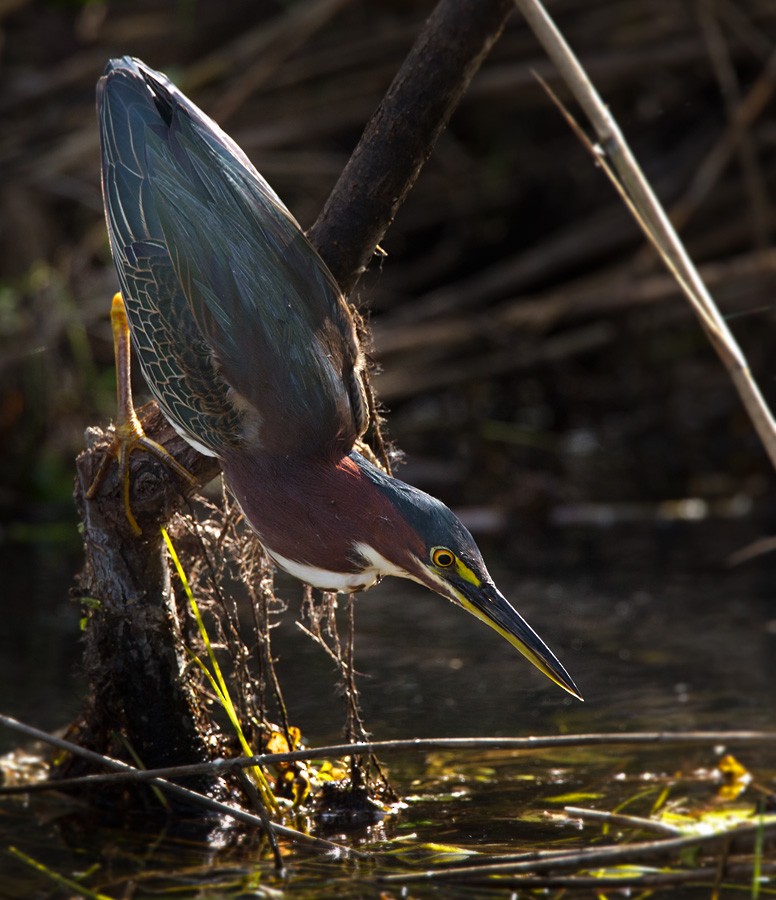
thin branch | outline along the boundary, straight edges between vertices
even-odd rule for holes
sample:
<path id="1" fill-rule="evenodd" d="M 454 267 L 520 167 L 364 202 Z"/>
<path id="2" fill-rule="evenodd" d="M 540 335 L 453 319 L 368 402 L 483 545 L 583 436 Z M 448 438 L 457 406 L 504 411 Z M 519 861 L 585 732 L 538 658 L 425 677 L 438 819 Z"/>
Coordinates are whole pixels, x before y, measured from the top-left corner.
<path id="1" fill-rule="evenodd" d="M 482 886 L 492 889 L 496 886 L 503 891 L 536 888 L 570 888 L 591 889 L 599 895 L 602 889 L 613 888 L 619 893 L 630 892 L 658 887 L 669 887 L 689 884 L 707 886 L 720 875 L 718 866 L 705 866 L 691 869 L 627 875 L 621 874 L 612 876 L 582 875 L 558 876 L 551 875 L 499 877 L 497 882 L 467 877 L 460 880 L 468 886 Z M 752 863 L 738 863 L 725 866 L 724 873 L 727 879 L 751 881 L 755 868 Z M 776 871 L 776 864 L 766 864 L 762 869 L 763 873 Z M 712 891 L 711 897 L 718 895 Z"/>
<path id="2" fill-rule="evenodd" d="M 499 750 L 529 752 L 560 747 L 577 748 L 596 746 L 628 746 L 675 745 L 690 746 L 776 743 L 776 732 L 748 731 L 678 732 L 598 733 L 527 737 L 503 737 L 408 739 L 341 744 L 279 753 L 217 760 L 213 762 L 155 769 L 138 770 L 128 766 L 120 775 L 92 775 L 48 783 L 0 788 L 0 795 L 108 783 L 119 781 L 150 781 L 156 778 L 180 778 L 203 774 L 215 775 L 227 772 L 235 766 L 248 767 L 314 759 L 335 758 L 356 754 L 396 752 L 467 751 Z M 59 739 L 24 724 L 9 716 L 0 714 L 0 725 L 55 745 Z M 101 764 L 105 757 L 95 753 L 95 760 Z"/>
<path id="3" fill-rule="evenodd" d="M 666 837 L 679 837 L 682 833 L 681 829 L 664 823 L 636 816 L 614 813 L 603 810 L 589 809 L 570 806 L 566 806 L 564 810 L 569 816 L 586 821 L 599 822 L 606 825 L 612 825 L 638 829 L 652 832 Z"/>
<path id="4" fill-rule="evenodd" d="M 268 810 L 261 795 L 253 781 L 248 776 L 244 768 L 235 765 L 232 770 L 244 791 L 256 810 L 262 822 L 272 850 L 276 873 L 282 876 L 285 869 L 282 855 Z"/>
<path id="5" fill-rule="evenodd" d="M 36 740 L 42 741 L 100 766 L 128 775 L 133 775 L 137 780 L 143 780 L 194 805 L 264 830 L 262 818 L 235 806 L 218 801 L 155 775 L 149 778 L 137 779 L 136 776 L 149 774 L 116 759 L 83 748 L 71 742 L 20 722 L 10 716 L 0 715 L 0 724 Z M 272 822 L 271 827 L 275 834 L 309 848 L 327 853 L 333 852 L 341 856 L 363 855 L 344 846 L 321 838 L 312 837 L 294 829 Z M 239 761 L 226 761 L 225 770 L 239 763 Z"/>
<path id="6" fill-rule="evenodd" d="M 760 835 L 776 836 L 776 823 L 737 827 L 713 834 L 698 835 L 622 845 L 610 845 L 573 852 L 560 853 L 529 860 L 522 858 L 513 861 L 501 856 L 498 862 L 453 867 L 385 876 L 382 880 L 388 882 L 401 883 L 460 878 L 463 874 L 469 877 L 526 873 L 537 874 L 543 872 L 639 863 L 649 860 L 672 858 L 693 849 L 715 850 L 735 842 L 740 846 L 751 848 Z"/>
<path id="7" fill-rule="evenodd" d="M 614 118 L 604 104 L 578 60 L 539 0 L 514 0 L 590 121 L 599 140 L 601 159 L 609 164 L 603 167 L 618 185 L 621 194 L 628 196 L 628 208 L 637 212 L 636 219 L 649 239 L 655 244 L 664 262 L 675 277 L 691 303 L 715 349 L 722 360 L 772 462 L 776 468 L 776 425 L 758 387 L 751 377 L 745 357 L 719 312 L 669 219 L 642 172 Z"/>

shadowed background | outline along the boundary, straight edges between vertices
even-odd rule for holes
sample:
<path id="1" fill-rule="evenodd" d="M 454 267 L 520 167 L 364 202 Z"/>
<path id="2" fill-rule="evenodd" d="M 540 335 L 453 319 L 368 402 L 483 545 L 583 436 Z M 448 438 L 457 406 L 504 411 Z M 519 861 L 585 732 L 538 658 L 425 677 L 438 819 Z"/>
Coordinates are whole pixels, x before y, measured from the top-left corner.
<path id="1" fill-rule="evenodd" d="M 462 514 L 491 560 L 529 573 L 582 563 L 600 571 L 622 564 L 658 570 L 670 559 L 708 569 L 768 533 L 774 496 L 772 472 L 723 370 L 690 311 L 641 239 L 620 202 L 536 83 L 534 70 L 565 95 L 532 35 L 515 14 L 447 129 L 353 298 L 373 323 L 376 390 L 389 412 L 389 434 L 408 455 L 398 475 L 438 495 Z M 237 140 L 306 229 L 311 225 L 378 102 L 434 4 L 396 0 L 299 0 L 295 2 L 10 2 L 0 5 L 0 554 L 13 606 L 8 620 L 22 622 L 31 601 L 65 595 L 80 554 L 71 497 L 73 462 L 87 425 L 108 420 L 116 409 L 108 305 L 116 286 L 102 213 L 93 88 L 108 58 L 129 53 L 166 73 Z M 745 351 L 767 398 L 773 399 L 774 290 L 776 278 L 771 197 L 776 189 L 776 8 L 766 0 L 697 3 L 558 0 L 550 9 L 616 115 L 661 199 L 680 217 L 681 233 Z M 7 652 L 45 654 L 46 649 L 7 634 Z"/>
<path id="2" fill-rule="evenodd" d="M 538 87 L 530 71 L 555 79 L 534 39 L 515 13 L 382 245 L 388 256 L 375 262 L 353 298 L 372 315 L 378 392 L 390 411 L 390 432 L 410 458 L 403 474 L 457 506 L 476 505 L 470 521 L 507 539 L 512 515 L 547 523 L 603 517 L 650 519 L 655 511 L 638 505 L 694 497 L 710 504 L 709 514 L 739 514 L 745 505 L 767 506 L 770 471 L 719 364 L 685 306 L 641 241 L 620 203 Z M 108 303 L 115 284 L 101 212 L 93 89 L 107 57 L 130 52 L 169 74 L 237 139 L 305 227 L 311 225 L 362 129 L 433 4 L 315 0 L 293 3 L 20 3 L 0 9 L 3 36 L 0 153 L 0 431 L 3 519 L 10 522 L 53 517 L 37 504 L 67 503 L 72 463 L 84 426 L 112 415 L 113 399 Z M 736 332 L 767 395 L 772 395 L 769 348 L 772 342 L 774 139 L 772 55 L 776 46 L 776 12 L 767 2 L 693 4 L 610 2 L 556 2 L 552 11 L 619 119 L 664 202 L 681 208 L 684 237 Z"/>

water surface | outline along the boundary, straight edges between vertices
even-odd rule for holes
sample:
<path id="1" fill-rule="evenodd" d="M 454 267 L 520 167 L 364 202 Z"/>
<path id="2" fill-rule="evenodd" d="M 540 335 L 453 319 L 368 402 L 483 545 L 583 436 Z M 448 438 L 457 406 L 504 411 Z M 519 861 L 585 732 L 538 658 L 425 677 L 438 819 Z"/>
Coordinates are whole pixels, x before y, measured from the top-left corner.
<path id="1" fill-rule="evenodd" d="M 374 738 L 496 735 L 505 736 L 597 732 L 773 729 L 776 709 L 776 613 L 772 588 L 775 560 L 765 556 L 736 569 L 724 565 L 724 558 L 740 546 L 734 529 L 715 537 L 702 555 L 688 551 L 687 534 L 619 537 L 628 551 L 621 566 L 611 546 L 584 565 L 560 545 L 557 565 L 524 566 L 520 572 L 496 564 L 491 568 L 500 587 L 560 657 L 586 697 L 581 704 L 550 683 L 502 639 L 462 611 L 418 587 L 390 580 L 358 599 L 356 653 L 365 718 Z M 585 846 L 600 838 L 600 827 L 572 828 L 555 817 L 572 796 L 581 805 L 610 809 L 629 799 L 634 813 L 645 815 L 664 786 L 678 795 L 714 794 L 716 787 L 697 782 L 697 772 L 714 767 L 721 751 L 714 747 L 611 748 L 534 753 L 406 754 L 385 759 L 393 781 L 409 806 L 372 833 L 342 838 L 378 847 L 381 840 L 403 838 L 414 864 L 433 866 L 453 858 L 446 852 L 421 849 L 423 843 L 448 844 L 468 853 L 504 853 L 560 844 Z M 291 881 L 276 881 L 255 840 L 226 825 L 205 841 L 169 824 L 149 838 L 147 822 L 90 824 L 66 802 L 44 804 L 3 803 L 0 814 L 0 848 L 14 844 L 59 872 L 71 874 L 97 866 L 87 883 L 110 896 L 122 896 L 130 872 L 137 876 L 136 898 L 173 886 L 183 896 L 268 896 L 275 889 L 317 897 L 379 896 L 375 873 L 391 871 L 391 865 L 345 864 L 302 856 L 292 865 Z M 11 569 L 0 665 L 0 708 L 45 729 L 65 725 L 78 709 L 84 687 L 78 673 L 79 610 L 67 599 L 73 561 L 31 547 L 3 560 Z M 291 718 L 311 744 L 339 740 L 344 716 L 334 690 L 336 675 L 332 662 L 294 626 L 290 614 L 273 638 Z M 47 895 L 48 882 L 1 853 L 0 868 L 8 898 Z M 730 748 L 773 791 L 776 751 L 771 744 Z M 412 889 L 413 896 L 482 896 L 470 888 L 428 885 Z M 283 581 L 292 611 L 296 609 L 296 587 Z M 707 897 L 706 888 L 664 895 Z M 0 734 L 5 750 L 19 742 L 15 735 Z"/>

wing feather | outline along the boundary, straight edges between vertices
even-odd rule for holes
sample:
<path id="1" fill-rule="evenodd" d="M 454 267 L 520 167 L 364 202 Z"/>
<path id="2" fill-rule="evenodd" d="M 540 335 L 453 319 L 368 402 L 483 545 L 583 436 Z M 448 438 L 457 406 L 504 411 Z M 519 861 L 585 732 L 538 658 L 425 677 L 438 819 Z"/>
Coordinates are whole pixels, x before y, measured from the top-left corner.
<path id="1" fill-rule="evenodd" d="M 102 142 L 104 200 L 113 253 L 142 369 L 165 414 L 185 434 L 218 455 L 225 446 L 256 439 L 267 453 L 346 454 L 365 428 L 361 354 L 351 316 L 334 279 L 287 209 L 234 142 L 163 77 L 134 59 L 111 61 L 97 90 Z"/>

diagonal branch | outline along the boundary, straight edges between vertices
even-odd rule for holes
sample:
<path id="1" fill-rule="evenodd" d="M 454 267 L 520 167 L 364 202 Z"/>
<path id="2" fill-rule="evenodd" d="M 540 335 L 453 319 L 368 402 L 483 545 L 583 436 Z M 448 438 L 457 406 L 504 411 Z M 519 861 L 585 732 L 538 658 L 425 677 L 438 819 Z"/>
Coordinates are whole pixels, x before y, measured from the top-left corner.
<path id="1" fill-rule="evenodd" d="M 476 72 L 499 36 L 512 8 L 511 0 L 440 0 L 370 121 L 309 235 L 347 296 L 366 268 L 380 241 L 415 182 L 420 171 Z"/>

